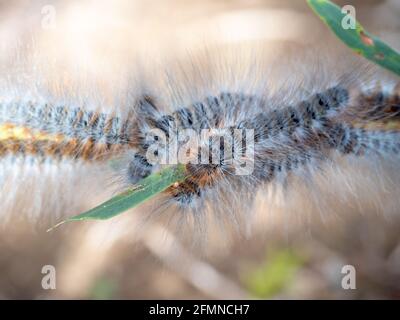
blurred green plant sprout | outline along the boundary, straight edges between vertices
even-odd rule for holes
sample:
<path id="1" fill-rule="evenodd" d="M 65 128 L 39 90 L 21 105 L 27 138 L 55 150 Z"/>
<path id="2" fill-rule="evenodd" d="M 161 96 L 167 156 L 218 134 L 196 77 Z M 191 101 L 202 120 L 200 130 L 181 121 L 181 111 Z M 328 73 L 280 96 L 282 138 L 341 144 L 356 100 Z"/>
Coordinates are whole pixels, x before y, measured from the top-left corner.
<path id="1" fill-rule="evenodd" d="M 282 292 L 286 287 L 290 285 L 296 272 L 305 263 L 302 259 L 291 251 L 287 250 L 277 250 L 279 251 L 274 251 L 264 259 L 263 263 L 245 277 L 245 282 L 250 293 L 259 298 L 271 298 Z"/>

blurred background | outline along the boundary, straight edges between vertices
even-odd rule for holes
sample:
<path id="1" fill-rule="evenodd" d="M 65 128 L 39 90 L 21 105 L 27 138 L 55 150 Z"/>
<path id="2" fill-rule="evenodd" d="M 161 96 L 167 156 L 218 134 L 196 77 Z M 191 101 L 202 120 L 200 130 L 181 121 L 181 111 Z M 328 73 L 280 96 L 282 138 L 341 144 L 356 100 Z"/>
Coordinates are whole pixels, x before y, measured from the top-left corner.
<path id="1" fill-rule="evenodd" d="M 72 191 L 41 186 L 40 194 L 51 202 L 64 202 L 67 206 L 59 205 L 53 216 L 52 207 L 43 208 L 51 218 L 42 220 L 19 218 L 19 211 L 0 227 L 0 299 L 7 299 L 153 299 L 241 299 L 250 298 L 273 299 L 320 299 L 400 298 L 400 210 L 395 200 L 398 189 L 381 191 L 390 195 L 392 200 L 378 196 L 385 204 L 377 206 L 360 204 L 355 195 L 344 204 L 329 200 L 340 187 L 324 193 L 327 200 L 340 213 L 320 217 L 311 213 L 306 205 L 297 210 L 301 216 L 286 216 L 284 205 L 267 206 L 268 199 L 259 202 L 250 232 L 233 234 L 221 241 L 217 230 L 212 231 L 206 243 L 192 243 L 179 236 L 179 231 L 162 223 L 143 224 L 138 216 L 147 206 L 138 208 L 136 214 L 124 214 L 110 221 L 71 224 L 49 233 L 44 231 L 61 217 L 85 210 L 108 196 L 100 186 L 83 184 Z M 85 76 L 101 84 L 105 96 L 127 70 L 139 70 L 144 60 L 153 67 L 170 57 L 185 56 L 215 45 L 268 46 L 275 48 L 276 43 L 298 44 L 303 48 L 327 46 L 329 42 L 340 51 L 347 50 L 312 13 L 304 1 L 264 0 L 195 0 L 31 1 L 4 1 L 0 2 L 0 58 L 3 81 L 19 81 L 24 78 L 26 68 L 35 70 L 30 61 L 41 61 L 41 65 L 54 64 L 58 67 L 46 69 L 46 79 L 67 75 L 72 79 L 84 69 Z M 361 1 L 336 1 L 339 5 L 351 4 L 355 6 L 357 18 L 370 31 L 378 35 L 395 48 L 400 49 L 400 2 L 396 0 L 365 0 Z M 45 290 L 42 286 L 42 268 L 46 265 L 54 266 L 56 273 L 56 290 Z M 356 290 L 345 290 L 342 286 L 344 265 L 353 265 L 356 271 Z M 30 202 L 23 199 L 40 189 L 29 183 L 29 188 L 21 188 L 13 202 L 26 202 L 24 210 L 30 210 Z M 68 202 L 72 196 L 86 198 L 88 188 L 93 196 L 69 207 Z M 348 176 L 369 174 L 368 169 L 358 167 L 357 172 L 347 171 Z M 360 183 L 354 193 L 368 196 Z M 335 60 L 336 51 L 327 53 L 329 59 Z M 79 184 L 79 178 L 68 182 Z M 3 205 L 1 215 L 9 208 Z M 274 53 L 280 57 L 284 52 Z"/>

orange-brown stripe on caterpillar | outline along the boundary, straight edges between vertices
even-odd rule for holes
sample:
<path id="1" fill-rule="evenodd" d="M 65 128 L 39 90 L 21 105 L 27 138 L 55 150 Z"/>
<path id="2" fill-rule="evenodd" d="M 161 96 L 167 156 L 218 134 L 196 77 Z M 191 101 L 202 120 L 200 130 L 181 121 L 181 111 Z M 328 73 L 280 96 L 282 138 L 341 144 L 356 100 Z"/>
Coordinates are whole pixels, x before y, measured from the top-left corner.
<path id="1" fill-rule="evenodd" d="M 77 108 L 68 108 L 47 103 L 45 104 L 29 102 L 12 102 L 10 103 L 0 103 L 0 141 L 2 154 L 10 154 L 29 155 L 41 158 L 49 157 L 56 158 L 66 157 L 87 160 L 103 160 L 117 154 L 132 144 L 131 124 L 132 125 L 131 113 L 123 120 L 115 114 L 108 114 Z"/>
<path id="2" fill-rule="evenodd" d="M 354 93 L 348 108 L 345 111 L 343 119 L 352 123 L 353 125 L 366 127 L 370 129 L 398 129 L 400 124 L 400 83 L 391 88 L 386 88 L 380 84 L 376 84 L 374 87 L 363 90 L 356 89 Z"/>
<path id="3" fill-rule="evenodd" d="M 0 156 L 11 155 L 18 155 L 35 157 L 39 159 L 50 158 L 58 159 L 65 158 L 77 158 L 85 160 L 104 160 L 112 156 L 121 151 L 123 147 L 120 143 L 115 145 L 100 143 L 95 143 L 90 138 L 84 141 L 80 141 L 76 138 L 71 138 L 61 134 L 51 134 L 38 130 L 7 123 L 0 125 Z"/>
<path id="4" fill-rule="evenodd" d="M 186 164 L 186 170 L 188 177 L 185 181 L 175 184 L 166 190 L 166 193 L 175 199 L 182 203 L 188 203 L 192 200 L 191 196 L 196 196 L 200 197 L 202 190 L 209 187 L 213 187 L 218 180 L 222 178 L 222 172 L 215 166 L 206 165 L 205 170 L 196 170 L 196 165 Z"/>

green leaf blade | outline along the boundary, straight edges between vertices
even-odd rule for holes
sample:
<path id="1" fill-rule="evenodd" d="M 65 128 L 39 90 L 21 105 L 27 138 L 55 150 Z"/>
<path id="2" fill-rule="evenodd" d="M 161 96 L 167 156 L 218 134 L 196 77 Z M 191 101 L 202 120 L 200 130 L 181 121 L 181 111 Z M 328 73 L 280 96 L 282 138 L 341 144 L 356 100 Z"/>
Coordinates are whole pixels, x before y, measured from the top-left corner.
<path id="1" fill-rule="evenodd" d="M 307 0 L 308 4 L 326 25 L 334 32 L 336 36 L 355 52 L 383 67 L 399 75 L 400 75 L 400 54 L 376 37 L 367 32 L 357 20 L 355 29 L 350 28 L 348 29 L 343 28 L 342 23 L 344 16 L 340 7 L 328 0 Z"/>
<path id="2" fill-rule="evenodd" d="M 138 187 L 126 191 L 114 197 L 100 205 L 86 212 L 70 218 L 66 221 L 73 221 L 95 219 L 105 220 L 115 216 L 151 198 L 171 186 L 176 182 L 178 182 L 184 179 L 184 166 L 178 166 L 176 167 L 170 167 L 149 176 L 138 183 Z"/>
<path id="3" fill-rule="evenodd" d="M 181 164 L 174 167 L 169 167 L 151 175 L 140 181 L 137 186 L 122 193 L 114 197 L 94 208 L 81 214 L 69 218 L 48 230 L 50 230 L 66 222 L 88 220 L 106 220 L 124 212 L 125 211 L 134 207 L 158 194 L 174 184 L 174 183 L 183 181 L 186 177 L 185 166 Z"/>

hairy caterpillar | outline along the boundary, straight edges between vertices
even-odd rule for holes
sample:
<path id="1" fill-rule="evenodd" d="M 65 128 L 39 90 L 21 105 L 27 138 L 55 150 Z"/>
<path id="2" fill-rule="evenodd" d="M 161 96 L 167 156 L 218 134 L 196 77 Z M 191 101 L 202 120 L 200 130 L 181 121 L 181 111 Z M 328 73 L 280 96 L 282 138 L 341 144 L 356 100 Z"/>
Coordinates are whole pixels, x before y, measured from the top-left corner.
<path id="1" fill-rule="evenodd" d="M 332 150 L 344 155 L 365 156 L 399 154 L 398 132 L 370 130 L 354 126 L 351 121 L 343 122 L 340 117 L 351 112 L 349 91 L 341 87 L 334 87 L 312 96 L 296 105 L 267 111 L 264 100 L 239 94 L 223 93 L 196 103 L 187 108 L 179 109 L 170 115 L 158 115 L 157 107 L 148 99 L 140 104 L 139 113 L 139 122 L 141 128 L 137 134 L 140 142 L 129 171 L 130 181 L 134 182 L 150 173 L 151 167 L 146 160 L 145 155 L 148 145 L 145 141 L 146 128 L 154 127 L 168 133 L 170 128 L 193 128 L 198 131 L 205 128 L 223 127 L 246 128 L 255 130 L 254 170 L 250 176 L 235 176 L 230 167 L 222 161 L 217 165 L 213 164 L 186 165 L 190 176 L 185 182 L 168 190 L 170 197 L 182 207 L 193 208 L 196 215 L 205 208 L 204 200 L 219 201 L 213 193 L 213 188 L 219 190 L 217 197 L 223 192 L 239 194 L 245 194 L 263 184 L 276 182 L 283 183 L 291 173 L 303 173 L 312 162 L 312 168 L 329 157 Z M 360 94 L 355 100 L 371 101 L 369 105 L 363 104 L 376 119 L 383 120 L 389 116 L 381 110 L 389 108 L 392 116 L 398 112 L 398 92 L 392 91 L 386 99 L 376 101 L 375 96 L 386 97 L 387 93 Z M 253 110 L 249 115 L 243 115 L 243 110 Z"/>
<path id="2" fill-rule="evenodd" d="M 3 102 L 0 106 L 1 133 L 0 137 L 1 155 L 35 159 L 41 162 L 51 159 L 57 162 L 67 159 L 96 163 L 120 156 L 125 159 L 125 167 L 119 170 L 125 184 L 131 185 L 158 169 L 147 161 L 146 154 L 151 143 L 148 139 L 148 132 L 157 128 L 166 134 L 167 139 L 172 140 L 171 133 L 190 128 L 197 132 L 206 129 L 226 128 L 254 130 L 254 170 L 248 175 L 235 175 L 232 166 L 221 160 L 216 164 L 186 164 L 188 178 L 182 183 L 167 189 L 163 204 L 177 204 L 180 210 L 189 210 L 199 217 L 203 211 L 218 212 L 218 202 L 234 193 L 235 199 L 222 210 L 230 210 L 242 201 L 247 205 L 252 203 L 256 190 L 271 183 L 286 185 L 289 178 L 293 175 L 305 176 L 318 171 L 319 165 L 330 160 L 334 152 L 344 156 L 368 157 L 397 155 L 400 151 L 399 131 L 386 129 L 384 123 L 397 118 L 400 105 L 399 86 L 377 86 L 372 90 L 354 86 L 344 82 L 309 95 L 291 104 L 269 106 L 270 97 L 244 93 L 226 91 L 197 100 L 170 113 L 165 113 L 154 99 L 146 95 L 138 98 L 133 108 L 124 116 L 49 103 L 36 103 L 32 101 Z"/>

